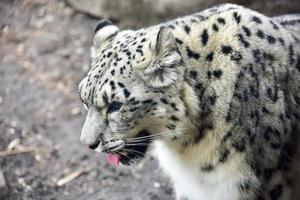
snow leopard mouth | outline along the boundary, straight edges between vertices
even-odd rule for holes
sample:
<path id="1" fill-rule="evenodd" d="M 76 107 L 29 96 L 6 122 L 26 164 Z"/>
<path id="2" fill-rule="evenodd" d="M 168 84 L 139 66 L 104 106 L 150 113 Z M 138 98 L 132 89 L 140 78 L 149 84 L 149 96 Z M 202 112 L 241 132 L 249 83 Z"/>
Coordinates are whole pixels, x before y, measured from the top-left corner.
<path id="1" fill-rule="evenodd" d="M 131 140 L 129 140 L 125 143 L 124 148 L 118 151 L 114 152 L 110 152 L 106 154 L 106 158 L 109 163 L 115 166 L 119 165 L 120 162 L 124 165 L 131 165 L 136 163 L 142 160 L 146 155 L 149 145 L 151 142 L 150 134 L 147 130 L 143 130 L 138 133 L 136 137 Z"/>

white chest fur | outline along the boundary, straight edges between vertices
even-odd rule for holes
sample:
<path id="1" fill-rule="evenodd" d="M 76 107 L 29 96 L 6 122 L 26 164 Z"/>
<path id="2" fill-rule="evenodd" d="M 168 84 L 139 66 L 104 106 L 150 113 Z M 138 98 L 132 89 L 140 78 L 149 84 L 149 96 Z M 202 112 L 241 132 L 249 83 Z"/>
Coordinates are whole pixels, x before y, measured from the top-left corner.
<path id="1" fill-rule="evenodd" d="M 176 199 L 201 200 L 238 200 L 238 184 L 242 177 L 237 173 L 232 175 L 232 170 L 227 171 L 225 167 L 218 167 L 210 172 L 202 172 L 199 167 L 193 167 L 189 166 L 189 164 L 182 161 L 177 157 L 175 153 L 162 142 L 157 142 L 156 144 L 155 155 L 158 159 L 163 170 L 171 179 L 175 188 L 176 195 Z"/>

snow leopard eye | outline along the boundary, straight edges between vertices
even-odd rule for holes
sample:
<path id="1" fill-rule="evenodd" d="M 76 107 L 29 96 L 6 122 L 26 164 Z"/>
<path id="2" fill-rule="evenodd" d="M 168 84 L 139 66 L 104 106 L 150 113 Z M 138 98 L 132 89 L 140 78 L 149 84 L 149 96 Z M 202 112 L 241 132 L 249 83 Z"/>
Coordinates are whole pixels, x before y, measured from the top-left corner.
<path id="1" fill-rule="evenodd" d="M 122 108 L 123 103 L 116 101 L 114 101 L 109 104 L 107 112 L 110 113 L 120 110 L 121 106 Z"/>

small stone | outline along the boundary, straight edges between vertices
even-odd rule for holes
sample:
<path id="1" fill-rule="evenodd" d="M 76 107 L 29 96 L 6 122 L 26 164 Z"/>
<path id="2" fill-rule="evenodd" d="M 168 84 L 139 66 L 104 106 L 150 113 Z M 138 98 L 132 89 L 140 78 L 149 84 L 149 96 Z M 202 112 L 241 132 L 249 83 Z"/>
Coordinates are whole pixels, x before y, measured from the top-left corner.
<path id="1" fill-rule="evenodd" d="M 106 178 L 108 179 L 104 179 L 101 181 L 101 185 L 104 186 L 113 186 L 115 182 L 114 181 L 112 178 Z"/>
<path id="2" fill-rule="evenodd" d="M 25 55 L 24 54 L 25 45 L 22 43 L 20 44 L 19 44 L 16 50 L 16 54 L 19 56 Z"/>
<path id="3" fill-rule="evenodd" d="M 72 17 L 70 16 L 74 15 L 75 11 L 70 7 L 67 7 L 63 9 L 63 15 L 66 17 Z"/>
<path id="4" fill-rule="evenodd" d="M 38 154 L 35 155 L 35 160 L 39 162 L 41 161 L 41 156 Z"/>
<path id="5" fill-rule="evenodd" d="M 4 173 L 3 175 L 2 171 L 0 171 L 0 199 L 3 199 L 7 196 L 8 192 L 8 188 L 6 184 L 5 178 L 4 177 Z"/>
<path id="6" fill-rule="evenodd" d="M 13 128 L 9 128 L 8 131 L 10 134 L 14 135 L 16 132 L 17 131 Z"/>
<path id="7" fill-rule="evenodd" d="M 158 182 L 156 182 L 152 185 L 156 188 L 160 188 L 161 186 L 162 185 Z"/>
<path id="8" fill-rule="evenodd" d="M 17 139 L 12 140 L 7 147 L 7 150 L 11 150 L 15 149 L 15 146 L 16 148 L 19 144 L 20 146 L 21 140 L 19 138 L 15 138 Z"/>
<path id="9" fill-rule="evenodd" d="M 77 107 L 73 108 L 72 108 L 70 112 L 70 114 L 74 116 L 80 114 L 81 113 L 81 109 Z"/>
<path id="10" fill-rule="evenodd" d="M 88 188 L 88 192 L 89 194 L 93 194 L 94 193 L 94 189 L 90 188 Z"/>
<path id="11" fill-rule="evenodd" d="M 16 128 L 17 126 L 17 122 L 15 121 L 11 121 L 11 124 L 10 122 L 11 127 Z"/>

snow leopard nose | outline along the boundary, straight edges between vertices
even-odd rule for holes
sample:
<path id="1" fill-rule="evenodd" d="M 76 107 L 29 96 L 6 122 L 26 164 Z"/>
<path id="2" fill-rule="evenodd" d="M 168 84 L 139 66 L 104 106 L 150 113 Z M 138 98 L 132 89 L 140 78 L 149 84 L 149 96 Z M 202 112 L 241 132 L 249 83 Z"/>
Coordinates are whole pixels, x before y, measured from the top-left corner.
<path id="1" fill-rule="evenodd" d="M 103 152 L 104 146 L 103 146 L 105 142 L 104 141 L 103 137 L 103 133 L 100 133 L 98 138 L 92 143 L 89 143 L 88 146 L 91 150 L 93 150 L 97 152 Z"/>
<path id="2" fill-rule="evenodd" d="M 95 108 L 91 107 L 90 107 L 87 114 L 85 122 L 82 129 L 80 139 L 83 144 L 88 145 L 92 147 L 96 146 L 97 143 L 99 146 L 99 142 L 103 136 L 103 130 L 105 130 L 105 126 L 103 117 L 100 114 Z"/>
<path id="3" fill-rule="evenodd" d="M 99 145 L 101 141 L 99 140 L 98 139 L 95 143 L 91 144 L 88 146 L 90 149 L 95 150 Z"/>

